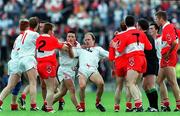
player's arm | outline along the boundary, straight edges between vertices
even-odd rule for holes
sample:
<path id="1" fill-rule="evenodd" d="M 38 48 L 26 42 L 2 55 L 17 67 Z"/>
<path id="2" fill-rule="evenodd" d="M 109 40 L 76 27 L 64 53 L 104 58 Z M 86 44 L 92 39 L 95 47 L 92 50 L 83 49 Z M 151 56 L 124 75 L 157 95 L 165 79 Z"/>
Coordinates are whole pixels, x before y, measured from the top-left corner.
<path id="1" fill-rule="evenodd" d="M 115 58 L 115 49 L 113 47 L 109 47 L 109 57 L 108 57 L 110 61 L 113 61 Z"/>
<path id="2" fill-rule="evenodd" d="M 142 35 L 144 42 L 145 46 L 144 47 L 145 50 L 151 50 L 152 49 L 152 45 L 145 34 L 143 32 Z"/>
<path id="3" fill-rule="evenodd" d="M 100 47 L 99 48 L 99 54 L 101 58 L 108 58 L 109 56 L 109 52 Z"/>

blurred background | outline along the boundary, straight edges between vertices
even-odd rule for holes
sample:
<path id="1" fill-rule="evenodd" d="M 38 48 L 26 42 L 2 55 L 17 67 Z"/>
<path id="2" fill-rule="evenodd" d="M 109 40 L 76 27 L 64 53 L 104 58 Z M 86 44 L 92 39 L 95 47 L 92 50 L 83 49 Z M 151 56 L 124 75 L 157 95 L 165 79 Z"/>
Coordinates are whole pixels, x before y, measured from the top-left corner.
<path id="1" fill-rule="evenodd" d="M 120 22 L 128 15 L 132 15 L 136 17 L 136 19 L 141 18 L 146 18 L 152 23 L 155 12 L 159 10 L 163 10 L 167 11 L 169 21 L 175 24 L 177 28 L 180 28 L 180 0 L 0 0 L 0 90 L 4 87 L 7 81 L 7 63 L 10 57 L 10 53 L 15 39 L 19 33 L 18 24 L 20 18 L 28 18 L 32 16 L 36 16 L 45 21 L 49 21 L 55 24 L 56 27 L 55 34 L 60 40 L 64 41 L 65 39 L 66 32 L 72 29 L 77 33 L 77 40 L 81 43 L 83 43 L 83 37 L 84 33 L 90 31 L 94 33 L 96 37 L 97 41 L 96 40 L 97 45 L 101 46 L 105 49 L 108 50 L 109 43 L 112 38 L 115 31 L 118 30 Z M 99 63 L 100 67 L 99 69 L 106 83 L 105 85 L 109 85 L 115 86 L 114 78 L 112 78 L 111 71 L 108 60 L 104 60 Z M 177 67 L 177 77 L 180 78 L 180 58 Z"/>

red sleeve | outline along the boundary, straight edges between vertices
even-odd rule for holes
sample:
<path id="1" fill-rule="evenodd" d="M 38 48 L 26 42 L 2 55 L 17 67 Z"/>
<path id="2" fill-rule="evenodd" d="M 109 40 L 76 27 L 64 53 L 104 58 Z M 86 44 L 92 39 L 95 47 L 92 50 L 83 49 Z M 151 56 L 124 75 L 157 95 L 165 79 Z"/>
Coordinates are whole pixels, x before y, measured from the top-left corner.
<path id="1" fill-rule="evenodd" d="M 109 60 L 111 61 L 115 60 L 115 49 L 113 47 L 109 47 Z"/>
<path id="2" fill-rule="evenodd" d="M 53 37 L 55 42 L 53 42 L 57 44 L 55 44 L 55 48 L 60 49 L 63 47 L 64 43 L 59 42 L 57 38 Z"/>
<path id="3" fill-rule="evenodd" d="M 174 26 L 170 24 L 171 25 L 169 25 L 163 29 L 162 34 L 162 41 L 166 41 L 170 46 L 175 39 L 176 41 L 176 35 L 175 31 Z"/>
<path id="4" fill-rule="evenodd" d="M 142 36 L 144 41 L 145 47 L 144 45 L 145 50 L 151 50 L 152 48 L 152 46 L 146 35 L 143 33 L 142 32 Z"/>

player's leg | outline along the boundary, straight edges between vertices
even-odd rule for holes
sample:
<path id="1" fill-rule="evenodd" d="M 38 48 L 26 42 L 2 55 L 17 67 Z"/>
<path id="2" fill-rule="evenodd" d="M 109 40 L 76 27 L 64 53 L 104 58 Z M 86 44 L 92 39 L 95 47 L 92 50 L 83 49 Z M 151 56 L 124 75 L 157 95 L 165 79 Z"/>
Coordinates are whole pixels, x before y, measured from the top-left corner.
<path id="1" fill-rule="evenodd" d="M 30 96 L 31 110 L 34 111 L 38 110 L 37 105 L 36 107 L 36 102 L 37 88 L 36 89 L 37 85 L 37 81 L 36 83 L 37 79 L 37 73 L 35 68 L 32 68 L 26 72 L 29 80 L 29 86 L 30 90 L 29 88 Z"/>
<path id="2" fill-rule="evenodd" d="M 95 104 L 97 109 L 98 109 L 103 112 L 105 112 L 106 111 L 103 105 L 100 103 L 101 99 L 104 89 L 104 81 L 102 77 L 99 73 L 100 72 L 95 72 L 90 76 L 90 80 L 94 83 L 95 83 L 97 87 L 96 100 L 96 104 Z"/>
<path id="3" fill-rule="evenodd" d="M 119 106 L 120 102 L 120 98 L 123 86 L 123 79 L 124 81 L 123 77 L 116 77 L 116 87 L 114 100 L 115 102 L 114 107 L 114 111 L 117 112 L 120 110 L 120 104 Z"/>
<path id="4" fill-rule="evenodd" d="M 20 98 L 18 100 L 19 106 L 21 110 L 26 110 L 26 104 L 25 99 L 26 101 L 26 96 L 29 92 L 30 87 L 29 89 L 29 87 L 31 86 L 27 85 L 24 89 L 22 93 Z"/>
<path id="5" fill-rule="evenodd" d="M 53 106 L 52 108 L 54 94 L 55 86 L 55 78 L 51 78 L 51 77 L 47 79 L 44 79 L 46 86 L 47 91 L 46 98 L 47 105 L 46 106 L 46 111 L 49 112 L 53 111 Z"/>
<path id="6" fill-rule="evenodd" d="M 134 99 L 135 103 L 136 111 L 138 111 L 136 112 L 143 111 L 142 104 L 141 92 L 140 91 L 137 85 L 136 86 L 136 82 L 139 76 L 139 73 L 137 71 L 133 70 L 128 70 L 127 72 L 126 83 L 127 87 L 131 94 Z"/>
<path id="7" fill-rule="evenodd" d="M 84 110 L 82 109 L 81 109 L 80 105 L 78 103 L 75 90 L 75 86 L 73 81 L 72 78 L 68 78 L 70 79 L 64 79 L 64 83 L 66 88 L 69 90 L 70 94 L 71 100 L 76 108 L 77 110 L 77 111 L 81 112 Z M 62 95 L 61 97 L 63 97 Z"/>
<path id="8" fill-rule="evenodd" d="M 41 81 L 40 85 L 41 83 L 42 96 L 42 97 L 45 102 L 46 96 L 46 91 L 47 93 L 46 89 L 46 85 L 43 79 L 40 78 L 40 83 Z"/>
<path id="9" fill-rule="evenodd" d="M 12 76 L 10 77 L 9 77 L 8 84 L 2 91 L 0 95 L 0 110 L 1 112 L 1 107 L 3 103 L 3 100 L 8 96 L 11 91 L 16 85 L 19 81 L 20 80 L 20 76 L 17 74 L 13 74 L 9 76 Z"/>
<path id="10" fill-rule="evenodd" d="M 131 100 L 132 98 L 132 96 L 128 88 L 127 87 L 126 85 L 125 89 L 126 87 L 126 110 L 124 111 L 129 112 L 133 112 L 132 104 Z"/>
<path id="11" fill-rule="evenodd" d="M 170 111 L 169 103 L 168 94 L 167 88 L 164 82 L 166 76 L 166 72 L 165 72 L 164 68 L 160 68 L 158 75 L 157 82 L 157 83 L 159 86 L 160 91 L 161 103 L 161 111 Z"/>
<path id="12" fill-rule="evenodd" d="M 143 88 L 145 92 L 149 102 L 149 106 L 150 106 L 147 111 L 154 112 L 158 111 L 158 94 L 155 86 L 155 82 L 156 76 L 154 75 L 146 75 L 143 79 Z"/>
<path id="13" fill-rule="evenodd" d="M 180 90 L 178 85 L 177 82 L 175 68 L 173 67 L 166 67 L 165 70 L 167 75 L 167 79 L 172 89 L 176 102 L 176 107 L 175 111 L 180 111 Z"/>
<path id="14" fill-rule="evenodd" d="M 62 98 L 66 95 L 67 91 L 67 88 L 65 86 L 63 81 L 61 81 L 61 83 L 58 87 L 59 91 L 58 92 L 54 94 L 54 99 L 53 104 L 57 102 L 58 101 L 59 101 L 59 105 L 58 110 L 61 110 L 59 111 L 63 110 L 64 100 Z M 62 102 L 62 100 L 63 100 L 63 101 Z"/>
<path id="15" fill-rule="evenodd" d="M 80 94 L 80 104 L 84 111 L 85 111 L 85 91 L 87 79 L 86 78 L 83 74 L 80 74 L 78 78 L 80 90 L 79 96 Z"/>
<path id="16" fill-rule="evenodd" d="M 22 85 L 21 79 L 16 85 L 12 91 L 12 95 L 11 104 L 11 110 L 18 110 L 18 105 L 16 101 L 17 100 L 17 96 L 19 92 Z"/>

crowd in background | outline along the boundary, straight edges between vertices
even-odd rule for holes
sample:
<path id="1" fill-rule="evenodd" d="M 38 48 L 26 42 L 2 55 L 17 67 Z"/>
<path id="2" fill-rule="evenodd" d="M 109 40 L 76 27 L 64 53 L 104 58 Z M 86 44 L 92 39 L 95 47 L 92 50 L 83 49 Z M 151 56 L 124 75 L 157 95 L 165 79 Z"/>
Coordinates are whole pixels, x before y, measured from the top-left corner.
<path id="1" fill-rule="evenodd" d="M 81 43 L 83 43 L 83 37 L 84 33 L 90 31 L 94 33 L 96 37 L 96 41 L 97 45 L 101 46 L 107 50 L 108 50 L 110 40 L 113 38 L 114 33 L 118 28 L 122 20 L 128 15 L 132 15 L 137 18 L 145 18 L 149 20 L 149 22 L 153 22 L 155 12 L 159 10 L 163 10 L 167 11 L 169 21 L 175 24 L 177 28 L 180 28 L 180 11 L 180 0 L 0 0 L 0 85 L 2 89 L 4 80 L 6 80 L 7 74 L 7 63 L 9 59 L 11 50 L 15 39 L 19 33 L 18 24 L 20 18 L 35 16 L 39 17 L 42 21 L 50 21 L 56 25 L 56 29 L 55 34 L 59 39 L 63 41 L 65 37 L 66 32 L 72 29 L 76 31 L 78 40 Z M 111 75 L 110 67 L 108 62 L 101 62 L 100 65 L 100 72 L 102 72 L 105 82 L 112 80 Z"/>

